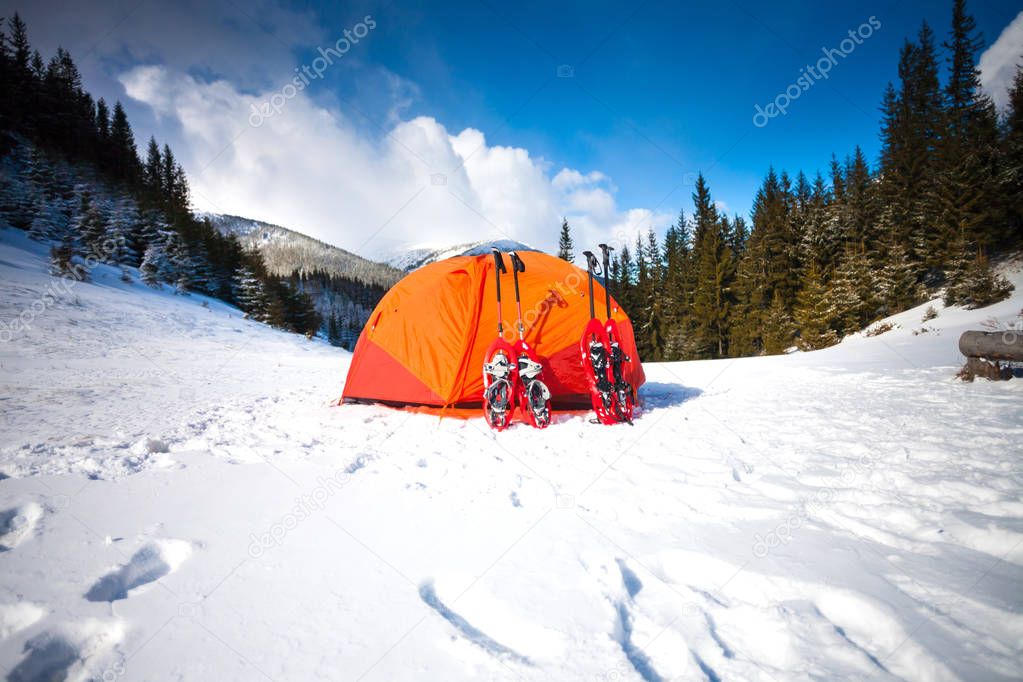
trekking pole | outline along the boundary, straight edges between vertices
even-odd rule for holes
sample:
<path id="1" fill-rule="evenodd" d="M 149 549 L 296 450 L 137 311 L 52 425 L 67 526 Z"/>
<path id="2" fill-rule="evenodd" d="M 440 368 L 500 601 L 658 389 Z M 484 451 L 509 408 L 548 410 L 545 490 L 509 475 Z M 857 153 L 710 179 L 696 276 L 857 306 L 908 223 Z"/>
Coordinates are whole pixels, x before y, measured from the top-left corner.
<path id="1" fill-rule="evenodd" d="M 608 246 L 607 244 L 602 243 L 598 245 L 603 253 L 604 284 L 607 319 L 611 319 L 611 311 L 609 287 L 610 272 L 609 265 L 609 252 L 613 250 L 613 247 Z"/>
<path id="2" fill-rule="evenodd" d="M 516 304 L 517 310 L 517 327 L 520 341 L 524 339 L 524 327 L 522 321 L 522 317 L 519 288 L 518 275 L 519 272 L 525 272 L 525 267 L 524 263 L 515 252 L 510 252 L 510 257 L 512 262 Z"/>
<path id="3" fill-rule="evenodd" d="M 591 251 L 584 251 L 583 254 L 587 260 L 588 272 L 589 300 L 591 319 L 595 318 L 593 283 L 594 271 L 598 268 L 597 259 Z"/>
<path id="4" fill-rule="evenodd" d="M 496 290 L 498 313 L 498 328 L 499 336 L 503 337 L 503 318 L 501 310 L 501 294 L 500 275 L 507 272 L 500 252 L 496 247 L 492 247 L 492 251 L 495 263 L 495 274 Z"/>

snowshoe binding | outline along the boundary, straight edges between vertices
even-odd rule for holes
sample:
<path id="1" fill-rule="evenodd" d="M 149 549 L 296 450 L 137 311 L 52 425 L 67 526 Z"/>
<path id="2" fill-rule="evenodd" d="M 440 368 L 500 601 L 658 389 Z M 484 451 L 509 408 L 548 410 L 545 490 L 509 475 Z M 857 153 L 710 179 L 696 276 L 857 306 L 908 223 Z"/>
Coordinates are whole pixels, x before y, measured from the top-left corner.
<path id="1" fill-rule="evenodd" d="M 516 395 L 517 371 L 512 363 L 513 351 L 509 344 L 501 339 L 496 339 L 488 353 L 483 368 L 483 381 L 484 385 L 483 400 L 484 413 L 489 425 L 496 430 L 503 430 L 510 424 L 515 407 Z"/>
<path id="2" fill-rule="evenodd" d="M 516 346 L 518 361 L 518 403 L 526 418 L 534 427 L 544 428 L 551 423 L 550 391 L 542 379 L 543 367 L 531 350 L 523 341 L 519 341 Z"/>

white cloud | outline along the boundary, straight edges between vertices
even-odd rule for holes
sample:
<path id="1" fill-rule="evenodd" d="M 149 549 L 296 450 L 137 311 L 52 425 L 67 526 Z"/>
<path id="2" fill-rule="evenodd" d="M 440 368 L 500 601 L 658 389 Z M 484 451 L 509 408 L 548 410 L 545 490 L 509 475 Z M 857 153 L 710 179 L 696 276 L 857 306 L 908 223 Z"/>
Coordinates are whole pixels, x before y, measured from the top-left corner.
<path id="1" fill-rule="evenodd" d="M 555 186 L 561 189 L 572 189 L 586 185 L 599 183 L 610 180 L 604 174 L 598 171 L 593 171 L 585 175 L 575 169 L 564 168 L 554 177 L 553 182 Z"/>
<path id="2" fill-rule="evenodd" d="M 331 243 L 369 255 L 384 255 L 411 244 L 445 245 L 485 238 L 512 238 L 549 249 L 554 247 L 562 216 L 568 216 L 577 244 L 633 240 L 639 231 L 668 225 L 672 217 L 643 209 L 620 210 L 615 204 L 613 184 L 601 173 L 563 169 L 551 179 L 549 163 L 522 148 L 489 145 L 482 131 L 468 128 L 454 135 L 431 116 L 395 121 L 381 140 L 371 139 L 340 109 L 326 109 L 300 92 L 255 128 L 249 124 L 253 111 L 281 89 L 249 95 L 224 80 L 205 82 L 185 73 L 162 66 L 138 66 L 119 78 L 130 97 L 151 107 L 156 115 L 180 131 L 175 150 L 189 173 L 197 208 L 246 216 L 284 225 Z"/>
<path id="3" fill-rule="evenodd" d="M 1023 64 L 1023 10 L 1003 30 L 998 38 L 981 56 L 979 62 L 981 86 L 993 100 L 1000 111 L 1004 111 L 1008 101 L 1008 90 L 1012 83 L 1018 65 Z"/>

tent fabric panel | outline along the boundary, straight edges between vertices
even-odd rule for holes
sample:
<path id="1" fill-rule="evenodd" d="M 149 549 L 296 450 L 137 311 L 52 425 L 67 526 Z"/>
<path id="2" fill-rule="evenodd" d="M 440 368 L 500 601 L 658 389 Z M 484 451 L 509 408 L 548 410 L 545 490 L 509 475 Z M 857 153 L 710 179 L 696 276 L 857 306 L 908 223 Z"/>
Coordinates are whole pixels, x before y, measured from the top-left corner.
<path id="1" fill-rule="evenodd" d="M 420 380 L 400 361 L 368 339 L 361 337 L 357 345 L 357 352 L 350 367 L 342 396 L 345 401 L 353 399 L 368 400 L 393 401 L 412 404 L 435 405 L 443 405 L 443 399 Z"/>
<path id="2" fill-rule="evenodd" d="M 400 281 L 381 301 L 371 318 L 374 327 L 369 331 L 368 338 L 398 360 L 438 397 L 450 395 L 453 378 L 458 375 L 464 353 L 465 333 L 477 305 L 470 296 L 472 274 L 464 268 L 433 268 L 417 277 L 418 271 Z"/>

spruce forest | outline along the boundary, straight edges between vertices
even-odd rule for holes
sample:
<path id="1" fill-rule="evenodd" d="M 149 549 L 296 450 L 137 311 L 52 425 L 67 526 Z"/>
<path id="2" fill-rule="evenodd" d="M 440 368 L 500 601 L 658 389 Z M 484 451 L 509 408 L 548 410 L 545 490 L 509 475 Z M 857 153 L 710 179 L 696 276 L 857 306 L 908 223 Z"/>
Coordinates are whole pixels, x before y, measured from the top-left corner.
<path id="1" fill-rule="evenodd" d="M 1007 112 L 1001 118 L 980 87 L 977 58 L 983 44 L 963 0 L 955 0 L 949 33 L 941 42 L 927 23 L 901 48 L 898 84 L 889 84 L 880 101 L 881 158 L 872 164 L 858 147 L 842 160 L 833 156 L 826 175 L 769 170 L 755 198 L 750 225 L 743 217 L 720 215 L 704 176 L 698 176 L 692 196 L 693 204 L 659 240 L 654 229 L 633 244 L 619 244 L 609 275 L 620 302 L 633 320 L 639 352 L 644 361 L 703 359 L 780 353 L 796 345 L 805 351 L 827 347 L 876 320 L 914 306 L 941 289 L 947 303 L 977 308 L 1008 297 L 1011 285 L 991 271 L 991 261 L 1015 251 L 1023 239 L 1023 71 L 1017 70 Z M 572 258 L 571 239 L 564 223 L 560 231 L 561 257 Z"/>

